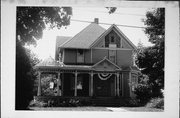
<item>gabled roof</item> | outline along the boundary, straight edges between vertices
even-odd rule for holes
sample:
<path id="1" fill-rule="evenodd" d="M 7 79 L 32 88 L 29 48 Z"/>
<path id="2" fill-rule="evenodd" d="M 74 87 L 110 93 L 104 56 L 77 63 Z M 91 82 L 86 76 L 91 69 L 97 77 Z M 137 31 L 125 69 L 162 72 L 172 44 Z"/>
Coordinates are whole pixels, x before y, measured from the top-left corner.
<path id="1" fill-rule="evenodd" d="M 54 67 L 61 66 L 61 64 L 59 63 L 50 56 L 50 57 L 42 61 L 35 66 L 37 68 L 46 66 L 47 67 Z"/>
<path id="2" fill-rule="evenodd" d="M 118 31 L 116 32 L 121 34 L 119 35 L 122 35 L 130 46 L 134 49 L 138 49 L 137 48 L 128 38 L 129 37 L 126 37 L 124 33 L 114 24 L 110 26 L 95 42 L 94 41 L 90 47 L 92 48 L 94 45 L 100 41 L 101 37 L 106 36 L 109 32 L 110 34 L 110 30 L 111 32 L 113 28 Z"/>
<path id="3" fill-rule="evenodd" d="M 117 65 L 108 59 L 107 60 L 106 55 L 102 60 L 93 65 L 92 68 L 97 69 L 101 71 L 111 71 L 112 68 L 113 72 L 115 70 L 121 70 L 121 68 Z"/>
<path id="4" fill-rule="evenodd" d="M 61 44 L 61 48 L 78 48 L 85 49 L 89 49 L 92 43 L 99 38 L 102 34 L 103 33 L 105 32 L 105 29 L 100 26 L 99 25 L 95 23 L 92 23 L 89 25 L 84 29 L 80 32 L 65 43 L 62 46 Z"/>
<path id="5" fill-rule="evenodd" d="M 60 36 L 57 36 L 56 39 L 56 47 L 55 52 L 56 50 L 55 54 L 55 58 L 57 61 L 58 57 L 57 58 L 58 55 L 58 47 L 62 47 L 60 46 L 62 45 L 70 39 L 73 37 Z"/>

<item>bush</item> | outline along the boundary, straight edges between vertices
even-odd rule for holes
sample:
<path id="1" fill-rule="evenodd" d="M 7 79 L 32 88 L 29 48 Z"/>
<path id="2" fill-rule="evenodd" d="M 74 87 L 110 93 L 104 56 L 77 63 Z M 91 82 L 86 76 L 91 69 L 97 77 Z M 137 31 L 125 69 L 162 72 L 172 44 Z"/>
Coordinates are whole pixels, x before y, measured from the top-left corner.
<path id="1" fill-rule="evenodd" d="M 126 100 L 124 106 L 129 107 L 136 107 L 140 106 L 139 101 L 136 99 L 128 99 L 130 100 Z"/>
<path id="2" fill-rule="evenodd" d="M 72 98 L 64 100 L 62 99 L 49 99 L 45 101 L 39 100 L 33 101 L 35 100 L 31 101 L 32 102 L 28 105 L 31 107 L 71 107 L 84 106 L 91 105 L 91 102 L 87 100 L 83 99 Z"/>
<path id="3" fill-rule="evenodd" d="M 37 101 L 32 100 L 29 105 L 29 107 L 47 107 L 49 105 L 47 103 L 42 101 L 39 101 L 35 100 Z"/>
<path id="4" fill-rule="evenodd" d="M 147 104 L 146 107 L 155 108 L 164 109 L 164 98 L 155 98 L 151 99 Z"/>
<path id="5" fill-rule="evenodd" d="M 151 98 L 152 92 L 151 93 L 151 88 L 146 84 L 138 84 L 138 85 L 135 89 L 136 98 L 140 100 L 138 101 L 142 104 L 146 104 Z"/>

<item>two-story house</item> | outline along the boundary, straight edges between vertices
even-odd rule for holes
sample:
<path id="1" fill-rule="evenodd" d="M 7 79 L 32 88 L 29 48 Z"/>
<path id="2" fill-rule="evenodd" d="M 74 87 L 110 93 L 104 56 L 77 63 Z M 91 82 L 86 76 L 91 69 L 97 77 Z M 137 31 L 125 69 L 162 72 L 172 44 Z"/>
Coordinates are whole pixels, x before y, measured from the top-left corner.
<path id="1" fill-rule="evenodd" d="M 41 96 L 41 74 L 46 73 L 53 73 L 57 74 L 57 96 L 74 97 L 74 96 L 81 97 L 112 97 L 131 98 L 135 96 L 133 92 L 135 87 L 138 82 L 138 74 L 139 70 L 137 68 L 134 64 L 134 60 L 133 55 L 136 50 L 136 46 L 127 38 L 117 26 L 113 24 L 107 29 L 105 29 L 98 24 L 98 20 L 96 17 L 93 22 L 80 32 L 73 37 L 67 37 L 57 36 L 56 43 L 55 60 L 51 58 L 40 63 L 36 67 L 39 72 L 38 96 Z"/>

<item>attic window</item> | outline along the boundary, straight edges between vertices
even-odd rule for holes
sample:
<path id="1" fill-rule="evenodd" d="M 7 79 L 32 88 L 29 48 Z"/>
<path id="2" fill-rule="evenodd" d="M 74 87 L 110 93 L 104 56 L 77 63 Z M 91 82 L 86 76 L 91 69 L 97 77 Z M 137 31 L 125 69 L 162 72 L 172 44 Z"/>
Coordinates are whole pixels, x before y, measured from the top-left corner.
<path id="1" fill-rule="evenodd" d="M 115 43 L 114 36 L 111 36 L 110 41 L 111 39 L 111 43 Z"/>

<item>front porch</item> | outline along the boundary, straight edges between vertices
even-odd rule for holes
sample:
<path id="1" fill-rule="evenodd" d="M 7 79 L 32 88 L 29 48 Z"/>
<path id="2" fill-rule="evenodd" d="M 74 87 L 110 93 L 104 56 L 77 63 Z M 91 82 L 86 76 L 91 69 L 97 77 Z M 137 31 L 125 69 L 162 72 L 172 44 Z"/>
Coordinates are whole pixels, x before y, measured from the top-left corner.
<path id="1" fill-rule="evenodd" d="M 72 70 L 70 71 L 66 70 L 53 70 L 51 69 L 52 72 L 49 71 L 51 70 L 45 71 L 46 69 L 45 70 L 41 70 L 41 72 L 39 72 L 39 78 L 38 91 L 37 96 L 49 96 L 45 94 L 45 89 L 48 89 L 54 91 L 54 95 L 52 94 L 51 96 L 55 96 L 74 97 L 119 97 L 123 97 L 123 86 L 122 81 L 123 83 L 122 77 L 122 73 L 120 72 L 112 72 L 104 71 L 106 72 L 98 71 L 92 71 Z M 52 75 L 48 81 L 45 81 L 45 76 L 43 75 Z M 46 87 L 45 88 L 43 83 L 46 83 Z M 103 77 L 104 75 L 104 79 Z"/>

